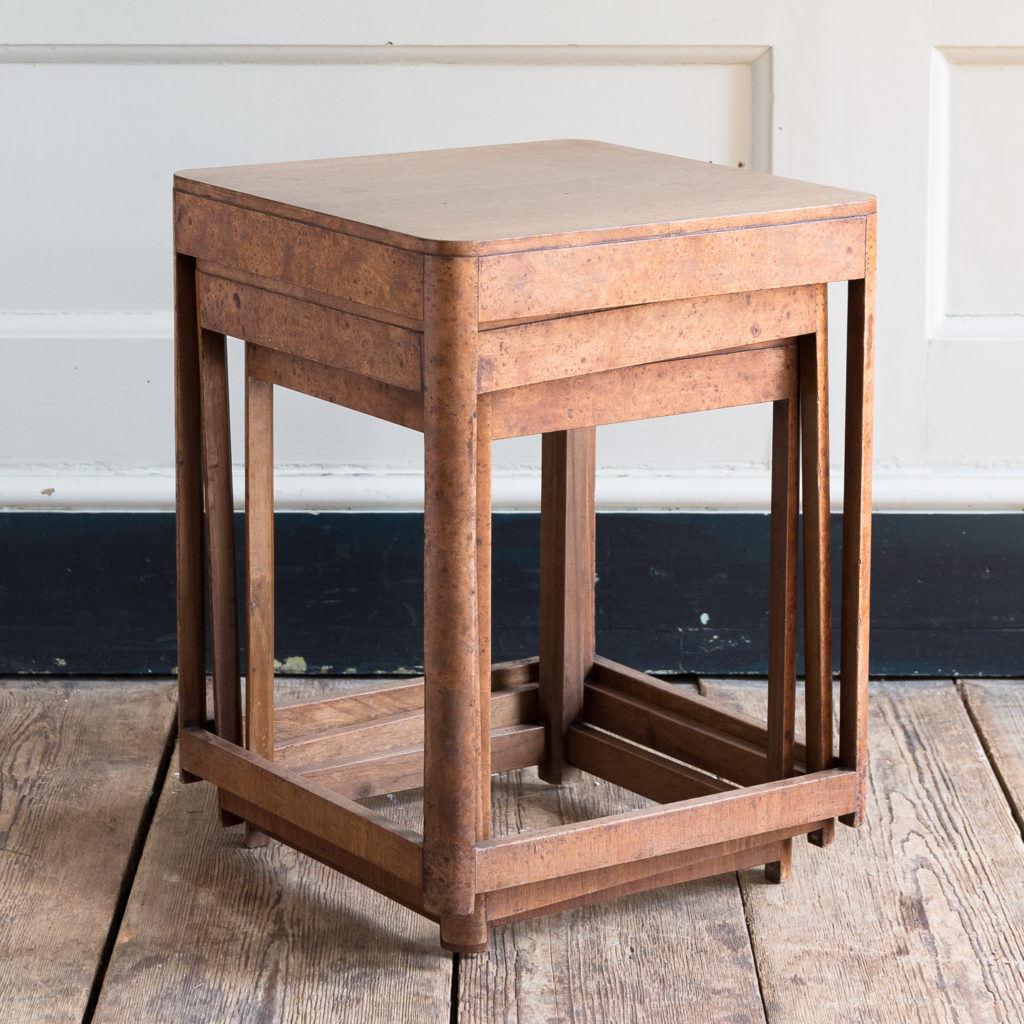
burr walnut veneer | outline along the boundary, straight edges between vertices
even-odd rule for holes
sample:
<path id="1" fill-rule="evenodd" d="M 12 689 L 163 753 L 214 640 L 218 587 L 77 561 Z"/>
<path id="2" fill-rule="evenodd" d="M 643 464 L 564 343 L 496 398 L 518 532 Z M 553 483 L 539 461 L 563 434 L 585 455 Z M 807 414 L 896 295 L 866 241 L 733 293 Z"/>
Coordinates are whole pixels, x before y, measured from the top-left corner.
<path id="1" fill-rule="evenodd" d="M 177 523 L 181 769 L 219 787 L 223 818 L 297 847 L 440 923 L 442 944 L 457 951 L 485 950 L 494 924 L 761 863 L 777 881 L 788 873 L 791 839 L 802 834 L 826 846 L 836 818 L 857 824 L 864 802 L 875 202 L 866 195 L 593 142 L 564 141 L 183 172 L 175 178 Z M 769 708 L 766 722 L 745 717 L 594 654 L 594 439 L 599 424 L 764 402 L 773 403 L 770 580 Z M 275 711 L 273 697 L 273 385 L 289 388 L 423 432 L 425 460 L 425 678 Z M 539 658 L 492 667 L 490 652 L 490 458 L 493 439 L 543 433 Z M 553 785 L 576 767 L 655 800 L 642 810 L 520 834 L 491 835 L 490 774 L 532 765 Z M 826 283 L 849 282 L 839 744 L 833 749 L 830 616 Z M 240 688 L 225 337 L 245 339 L 245 616 L 248 652 L 244 715 Z M 798 500 L 802 477 L 807 740 L 794 741 Z M 358 802 L 364 797 L 413 787 L 423 788 L 423 833 L 409 831 Z M 214 716 L 207 721 L 205 626 L 208 611 Z"/>

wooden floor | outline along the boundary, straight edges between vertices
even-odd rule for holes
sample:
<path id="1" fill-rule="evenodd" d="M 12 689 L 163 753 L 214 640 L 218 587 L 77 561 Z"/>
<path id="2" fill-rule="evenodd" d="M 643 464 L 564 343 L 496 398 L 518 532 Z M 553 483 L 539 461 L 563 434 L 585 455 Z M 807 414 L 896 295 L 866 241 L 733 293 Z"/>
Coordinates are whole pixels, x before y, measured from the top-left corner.
<path id="1" fill-rule="evenodd" d="M 174 755 L 174 691 L 169 682 L 80 682 L 11 680 L 0 684 L 0 1021 L 12 1022 L 383 1022 L 597 1022 L 770 1022 L 1024 1022 L 1024 681 L 881 682 L 872 689 L 870 823 L 858 832 L 843 828 L 828 851 L 796 843 L 792 880 L 769 886 L 757 869 L 498 929 L 489 955 L 454 957 L 439 951 L 435 926 L 279 845 L 246 850 L 238 829 L 219 828 L 209 785 L 180 785 Z M 540 828 L 566 818 L 637 807 L 641 800 L 587 776 L 572 787 L 547 787 L 527 771 L 496 780 L 495 811 L 506 829 Z M 705 681 L 701 690 L 750 711 L 764 702 L 761 684 Z M 418 810 L 410 797 L 379 798 L 378 807 L 412 822 Z M 329 681 L 282 682 L 295 698 L 332 685 Z"/>

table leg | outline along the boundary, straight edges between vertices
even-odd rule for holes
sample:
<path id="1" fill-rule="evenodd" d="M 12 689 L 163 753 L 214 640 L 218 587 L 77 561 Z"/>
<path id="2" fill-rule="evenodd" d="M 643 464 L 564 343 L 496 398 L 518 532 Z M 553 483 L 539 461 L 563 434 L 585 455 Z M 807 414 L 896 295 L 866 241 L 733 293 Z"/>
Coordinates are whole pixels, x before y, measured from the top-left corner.
<path id="1" fill-rule="evenodd" d="M 476 505 L 477 523 L 476 542 L 477 564 L 477 615 L 479 642 L 479 751 L 479 770 L 476 835 L 478 840 L 489 839 L 491 832 L 491 734 L 490 709 L 492 645 L 491 611 L 492 607 L 492 528 L 491 477 L 492 467 L 491 404 L 489 395 L 481 395 L 478 401 L 476 427 Z"/>
<path id="2" fill-rule="evenodd" d="M 242 740 L 241 703 L 238 650 L 233 500 L 226 342 L 224 336 L 204 329 L 200 333 L 200 370 L 202 407 L 206 542 L 215 732 L 229 742 L 240 744 Z"/>
<path id="3" fill-rule="evenodd" d="M 870 613 L 871 488 L 874 361 L 875 217 L 868 217 L 865 278 L 849 282 L 847 352 L 844 495 L 840 659 L 840 735 L 839 764 L 857 771 L 859 778 L 857 811 L 840 819 L 845 825 L 860 825 L 866 796 L 869 617 Z"/>
<path id="4" fill-rule="evenodd" d="M 488 931 L 476 893 L 475 864 L 480 766 L 480 731 L 477 542 L 477 428 L 476 353 L 477 260 L 439 257 L 426 259 L 424 309 L 424 428 L 425 464 L 424 795 L 423 882 L 425 907 L 440 916 L 442 944 L 473 945 L 464 926 L 468 925 L 482 943 Z"/>
<path id="5" fill-rule="evenodd" d="M 540 768 L 540 777 L 553 784 L 570 780 L 565 751 L 565 735 L 583 708 L 583 680 L 592 667 L 594 651 L 595 512 L 595 428 L 587 427 L 542 435 L 542 489 L 541 508 L 539 697 L 540 715 L 547 728 L 545 755 Z"/>
<path id="6" fill-rule="evenodd" d="M 176 465 L 176 580 L 178 672 L 178 715 L 180 728 L 206 725 L 206 666 L 203 579 L 203 516 L 199 353 L 198 342 L 199 336 L 194 259 L 177 253 L 174 276 L 175 298 L 174 385 Z M 182 769 L 182 780 L 195 781 L 197 777 Z"/>
<path id="7" fill-rule="evenodd" d="M 770 542 L 769 668 L 768 691 L 768 778 L 772 780 L 790 777 L 793 773 L 793 748 L 795 705 L 795 660 L 798 508 L 798 454 L 799 450 L 797 390 L 794 385 L 792 397 L 773 402 L 772 488 Z M 766 864 L 766 877 L 773 882 L 782 882 L 790 875 L 792 840 L 786 839 L 780 843 L 780 860 Z"/>
<path id="8" fill-rule="evenodd" d="M 246 494 L 246 613 L 247 635 L 246 698 L 246 748 L 269 760 L 274 758 L 274 542 L 273 385 L 249 375 L 247 370 L 245 378 Z M 259 845 L 267 841 L 263 835 L 247 824 L 247 841 L 249 845 Z M 247 362 L 252 347 L 247 345 Z"/>
<path id="9" fill-rule="evenodd" d="M 807 772 L 815 772 L 833 768 L 831 589 L 829 528 L 830 503 L 829 472 L 827 286 L 822 284 L 817 287 L 817 331 L 799 339 L 800 402 L 802 427 L 804 627 Z M 808 836 L 814 845 L 827 846 L 834 838 L 834 821 Z"/>

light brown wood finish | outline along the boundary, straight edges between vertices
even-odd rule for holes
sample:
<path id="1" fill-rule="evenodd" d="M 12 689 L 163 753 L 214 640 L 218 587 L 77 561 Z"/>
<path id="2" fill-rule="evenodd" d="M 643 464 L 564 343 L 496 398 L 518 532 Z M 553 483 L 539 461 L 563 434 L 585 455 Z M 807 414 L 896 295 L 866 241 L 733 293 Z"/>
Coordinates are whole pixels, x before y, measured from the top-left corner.
<path id="1" fill-rule="evenodd" d="M 437 924 L 279 842 L 257 850 L 244 850 L 239 836 L 216 828 L 214 791 L 206 785 L 183 787 L 172 774 L 164 788 L 113 952 L 94 1020 L 98 1024 L 144 1021 L 148 1024 L 207 1024 L 212 1021 L 290 1022 L 315 1019 L 361 1024 L 374 1020 L 447 1021 L 452 976 L 452 958 L 437 952 Z M 277 683 L 285 698 L 331 696 L 340 681 L 284 679 Z M 407 828 L 417 827 L 418 806 L 414 797 L 374 800 L 375 809 L 396 817 Z M 32 1023 L 43 1020 L 38 991 L 33 994 Z M 60 957 L 53 964 L 65 977 L 72 959 Z"/>
<path id="2" fill-rule="evenodd" d="M 571 764 L 613 784 L 658 802 L 667 803 L 734 788 L 728 783 L 614 735 L 583 724 L 576 724 L 567 733 L 567 747 Z"/>
<path id="3" fill-rule="evenodd" d="M 833 766 L 831 593 L 828 382 L 827 288 L 821 284 L 817 288 L 817 331 L 800 338 L 800 376 L 801 440 L 804 488 L 803 507 L 804 611 L 807 762 L 808 771 L 819 771 Z M 834 838 L 834 823 L 829 823 L 822 831 L 809 837 L 816 845 L 827 846 Z"/>
<path id="4" fill-rule="evenodd" d="M 479 777 L 479 637 L 477 613 L 476 511 L 476 374 L 475 341 L 477 269 L 475 260 L 431 258 L 426 263 L 424 353 L 425 417 L 425 626 L 424 656 L 425 680 L 424 891 L 427 907 L 444 916 L 472 915 L 475 905 L 476 788 Z"/>
<path id="5" fill-rule="evenodd" d="M 772 401 L 788 394 L 796 365 L 795 345 L 783 345 L 732 353 L 693 357 L 550 381 L 492 394 L 493 435 L 495 439 L 549 432 Z"/>
<path id="6" fill-rule="evenodd" d="M 246 747 L 262 757 L 274 758 L 274 577 L 273 476 L 273 385 L 247 375 L 245 387 L 246 403 L 246 526 L 247 577 L 246 598 L 247 626 L 246 713 Z"/>
<path id="7" fill-rule="evenodd" d="M 844 499 L 840 655 L 840 719 L 839 764 L 859 770 L 861 807 L 866 793 L 870 602 L 871 484 L 873 433 L 875 267 L 875 216 L 866 219 L 865 277 L 850 282 L 848 290 Z M 842 819 L 844 824 L 859 825 L 863 816 L 861 810 Z"/>
<path id="8" fill-rule="evenodd" d="M 201 400 L 199 357 L 199 333 L 194 259 L 179 253 L 175 259 L 174 283 L 175 291 L 174 387 L 176 470 L 176 590 L 179 698 L 179 722 L 182 728 L 206 722 L 206 658 L 204 601 L 203 502 Z"/>
<path id="9" fill-rule="evenodd" d="M 487 392 L 583 374 L 703 354 L 782 339 L 813 331 L 815 322 L 815 288 L 806 286 L 747 293 L 711 295 L 604 310 L 594 313 L 555 317 L 529 323 L 483 330 L 479 337 L 478 389 Z"/>
<path id="10" fill-rule="evenodd" d="M 199 337 L 203 435 L 205 512 L 211 659 L 212 663 L 214 720 L 217 733 L 232 743 L 242 743 L 242 723 L 235 569 L 234 512 L 230 442 L 226 340 L 224 336 L 203 328 Z"/>
<path id="11" fill-rule="evenodd" d="M 303 772 L 334 762 L 339 756 L 346 757 L 393 747 L 420 744 L 424 739 L 424 712 L 411 709 L 340 727 L 333 727 L 320 732 L 299 735 L 276 746 L 274 758 L 281 765 Z M 491 697 L 491 723 L 494 729 L 537 722 L 537 683 L 524 685 L 495 693 Z"/>
<path id="12" fill-rule="evenodd" d="M 799 829 L 836 814 L 853 800 L 857 783 L 856 774 L 841 770 L 830 771 L 737 789 L 644 810 L 592 820 L 512 838 L 493 839 L 478 845 L 477 884 L 483 892 L 686 850 L 791 827 Z"/>
<path id="13" fill-rule="evenodd" d="M 421 745 L 374 751 L 336 760 L 326 765 L 299 766 L 296 771 L 341 795 L 355 799 L 423 787 L 423 749 Z M 495 729 L 488 740 L 492 753 L 492 769 L 497 772 L 537 765 L 543 756 L 544 744 L 544 730 L 542 725 L 513 725 Z"/>
<path id="14" fill-rule="evenodd" d="M 639 1024 L 664 1024 L 669 1021 L 730 1020 L 742 1024 L 763 1024 L 764 1020 L 740 897 L 732 875 L 693 883 L 684 887 L 658 889 L 643 896 L 565 910 L 556 915 L 508 924 L 495 930 L 490 953 L 461 959 L 455 1018 L 462 1024 L 489 1024 L 494 1021 L 578 1021 L 593 1024 L 630 1021 Z M 646 801 L 587 774 L 560 788 L 542 786 L 533 771 L 522 771 L 495 782 L 495 833 L 546 829 L 571 820 L 620 813 Z M 513 892 L 488 893 L 488 905 L 497 918 L 507 918 L 531 903 L 539 906 L 587 892 L 588 878 L 577 876 L 515 896 Z M 635 865 L 621 867 L 623 889 L 627 884 Z"/>
<path id="15" fill-rule="evenodd" d="M 203 328 L 246 336 L 250 398 L 265 436 L 249 447 L 255 531 L 248 572 L 257 586 L 272 573 L 271 387 L 279 383 L 425 432 L 425 612 L 423 713 L 412 703 L 379 715 L 342 702 L 291 716 L 287 739 L 272 745 L 272 615 L 260 619 L 265 649 L 255 670 L 249 733 L 279 764 L 250 756 L 196 728 L 185 730 L 185 766 L 227 780 L 230 806 L 262 828 L 441 920 L 441 945 L 466 951 L 484 949 L 493 917 L 485 892 L 506 891 L 503 913 L 519 916 L 764 859 L 782 863 L 791 836 L 856 810 L 855 790 L 864 784 L 863 686 L 866 679 L 866 611 L 870 339 L 874 201 L 866 196 L 595 143 L 556 142 L 449 152 L 193 172 L 176 177 L 176 237 L 183 268 L 199 260 Z M 615 667 L 593 664 L 593 429 L 597 424 L 776 401 L 770 714 L 766 726 L 683 702 Z M 852 317 L 848 416 L 853 498 L 843 612 L 843 722 L 840 770 L 787 778 L 802 767 L 792 733 L 797 419 L 798 337 L 818 331 L 825 282 L 852 279 L 864 322 Z M 489 662 L 490 443 L 493 439 L 544 432 L 543 632 L 539 665 L 492 672 Z M 543 772 L 564 778 L 565 738 L 584 711 L 572 740 L 583 762 L 650 792 L 705 794 L 649 812 L 569 826 L 557 835 L 486 839 L 493 729 L 518 727 L 500 738 L 502 764 L 523 763 L 537 741 L 524 713 L 531 692 L 506 690 L 537 674 L 550 737 Z M 385 842 L 376 864 L 363 847 L 375 831 L 363 822 L 350 842 L 337 833 L 337 807 L 295 774 L 315 772 L 351 793 L 424 783 L 424 830 L 418 876 L 387 862 L 409 854 Z M 190 498 L 183 489 L 183 566 L 188 562 Z M 700 770 L 749 788 L 716 790 Z M 182 337 L 199 329 L 186 312 L 179 320 Z M 630 874 L 624 864 L 669 858 Z M 824 758 L 819 719 L 814 758 Z"/>
<path id="16" fill-rule="evenodd" d="M 52 1024 L 83 1019 L 132 856 L 138 830 L 167 755 L 175 717 L 174 686 L 166 682 L 31 680 L 24 678 L 0 682 L 0 922 L 0 1015 L 7 1024 Z M 211 807 L 210 827 L 217 830 Z"/>
<path id="17" fill-rule="evenodd" d="M 478 776 L 476 783 L 477 808 L 476 839 L 485 839 L 490 836 L 491 820 L 490 796 L 492 771 L 502 770 L 492 766 L 491 679 L 491 602 L 492 594 L 491 561 L 492 514 L 491 505 L 491 484 L 492 460 L 490 400 L 486 395 L 478 400 L 476 422 L 476 500 L 477 614 L 479 653 L 478 674 L 478 719 L 479 723 Z"/>
<path id="18" fill-rule="evenodd" d="M 556 784 L 565 781 L 567 770 L 565 751 L 566 733 L 582 712 L 583 702 L 583 681 L 593 664 L 594 567 L 595 525 L 594 486 L 596 433 L 592 427 L 543 435 L 541 504 L 539 710 L 547 731 L 547 747 L 540 773 L 544 780 Z"/>
<path id="19" fill-rule="evenodd" d="M 204 326 L 258 344 L 263 348 L 288 354 L 407 390 L 420 391 L 422 386 L 420 361 L 421 337 L 419 333 L 319 304 L 200 272 L 198 284 Z M 339 337 L 346 339 L 343 345 L 338 344 Z"/>
<path id="20" fill-rule="evenodd" d="M 753 785 L 764 781 L 768 775 L 768 756 L 765 744 L 738 738 L 721 730 L 598 684 L 586 683 L 584 690 L 584 722 L 648 747 L 661 753 L 743 785 Z"/>
<path id="21" fill-rule="evenodd" d="M 727 708 L 691 690 L 617 663 L 600 656 L 595 656 L 592 682 L 602 685 L 740 740 L 756 747 L 768 748 L 766 721 Z M 805 758 L 805 744 L 797 742 L 793 747 L 795 766 L 802 769 Z"/>
<path id="22" fill-rule="evenodd" d="M 392 246 L 382 245 L 333 230 L 298 224 L 293 219 L 267 215 L 225 203 L 213 202 L 178 191 L 176 207 L 176 243 L 180 252 L 313 291 L 322 292 L 385 312 L 392 309 L 405 318 L 420 319 L 423 307 L 422 258 Z"/>
<path id="23" fill-rule="evenodd" d="M 423 428 L 423 398 L 421 393 L 400 388 L 354 374 L 347 371 L 269 349 L 255 348 L 252 355 L 250 370 L 252 376 L 278 385 L 422 432 Z"/>
<path id="24" fill-rule="evenodd" d="M 796 843 L 794 877 L 782 888 L 762 885 L 755 872 L 740 875 L 768 1019 L 802 1024 L 847 1018 L 880 1023 L 899 1020 L 995 1022 L 1017 1024 L 1024 1001 L 1024 920 L 1019 880 L 1024 872 L 1024 843 L 955 686 L 949 681 L 900 681 L 872 684 L 870 769 L 865 815 L 870 825 L 856 833 L 843 829 L 827 852 Z M 755 714 L 765 695 L 759 685 L 715 684 L 705 691 Z M 1019 747 L 1004 754 L 997 766 L 1020 764 Z M 1024 693 L 1017 689 L 1017 721 L 1024 712 Z"/>
<path id="25" fill-rule="evenodd" d="M 769 698 L 767 720 L 767 779 L 784 779 L 793 775 L 794 751 L 797 554 L 799 464 L 799 409 L 796 391 L 791 396 L 773 404 L 772 483 L 769 570 Z M 766 876 L 773 882 L 782 882 L 790 875 L 791 843 L 788 839 L 781 845 L 781 859 L 766 865 Z"/>
<path id="26" fill-rule="evenodd" d="M 664 239 L 623 241 L 616 245 L 578 245 L 481 258 L 480 321 L 498 321 L 529 316 L 540 308 L 550 313 L 569 313 L 733 292 L 742 293 L 808 284 L 807 252 L 816 251 L 815 280 L 847 281 L 864 270 L 863 218 L 856 217 L 842 220 L 806 222 L 742 230 L 716 230 Z M 771 261 L 759 258 L 764 247 L 774 255 Z M 581 291 L 576 282 L 586 279 L 590 287 Z"/>

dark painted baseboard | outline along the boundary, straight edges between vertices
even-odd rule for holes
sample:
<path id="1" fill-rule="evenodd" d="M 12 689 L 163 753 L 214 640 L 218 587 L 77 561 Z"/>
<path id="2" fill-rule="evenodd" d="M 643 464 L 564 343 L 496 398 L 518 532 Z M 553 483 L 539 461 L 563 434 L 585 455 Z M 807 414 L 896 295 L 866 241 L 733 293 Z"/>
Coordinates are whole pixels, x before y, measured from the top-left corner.
<path id="1" fill-rule="evenodd" d="M 0 515 L 0 674 L 35 673 L 94 675 L 167 674 L 175 665 L 173 516 L 160 513 L 9 513 Z M 695 675 L 766 673 L 768 519 L 759 514 L 607 513 L 598 516 L 598 652 L 642 669 Z M 874 675 L 1024 676 L 1024 514 L 881 514 L 874 518 L 874 569 L 871 670 Z M 281 514 L 277 517 L 277 655 L 289 670 L 328 674 L 412 672 L 422 664 L 422 515 L 402 513 Z M 494 526 L 494 660 L 531 655 L 537 651 L 538 517 L 530 514 L 498 514 Z M 832 517 L 835 548 L 841 531 L 838 517 Z"/>

